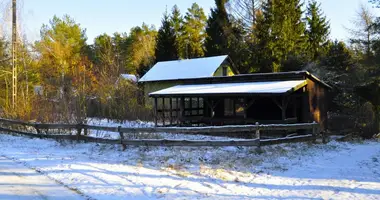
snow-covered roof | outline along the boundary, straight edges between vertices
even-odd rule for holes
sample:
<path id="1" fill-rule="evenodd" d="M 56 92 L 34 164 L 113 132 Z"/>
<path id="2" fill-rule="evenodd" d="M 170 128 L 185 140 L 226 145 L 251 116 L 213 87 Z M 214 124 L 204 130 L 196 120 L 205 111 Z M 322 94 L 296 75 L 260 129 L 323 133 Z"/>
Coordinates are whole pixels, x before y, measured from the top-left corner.
<path id="1" fill-rule="evenodd" d="M 187 79 L 207 77 L 211 77 L 220 66 L 228 57 L 227 55 L 222 55 L 224 56 L 219 56 L 202 58 L 179 60 L 171 61 L 159 62 L 152 67 L 138 82 L 144 82 L 166 80 Z"/>
<path id="2" fill-rule="evenodd" d="M 307 84 L 307 80 L 293 80 L 289 81 L 277 81 L 257 82 L 235 83 L 208 84 L 192 85 L 179 85 L 158 91 L 149 94 L 150 96 L 171 95 L 184 95 L 207 94 L 280 94 L 288 92 L 294 91 Z"/>
<path id="3" fill-rule="evenodd" d="M 132 81 L 133 82 L 137 82 L 137 77 L 135 75 L 131 74 L 122 74 L 120 75 L 123 79 Z"/>

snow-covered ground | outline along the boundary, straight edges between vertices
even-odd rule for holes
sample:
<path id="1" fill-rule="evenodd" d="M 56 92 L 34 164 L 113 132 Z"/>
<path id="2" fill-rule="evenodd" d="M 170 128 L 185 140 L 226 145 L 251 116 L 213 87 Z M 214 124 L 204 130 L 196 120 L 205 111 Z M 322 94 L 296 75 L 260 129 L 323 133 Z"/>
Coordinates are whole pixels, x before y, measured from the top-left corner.
<path id="1" fill-rule="evenodd" d="M 51 140 L 32 139 L 0 134 L 0 156 L 6 157 L 41 173 L 92 198 L 109 200 L 116 199 L 380 199 L 380 143 L 375 141 L 345 143 L 331 142 L 327 144 L 313 144 L 303 143 L 278 145 L 263 147 L 259 150 L 252 147 L 239 148 L 235 147 L 220 147 L 216 148 L 206 147 L 199 148 L 181 147 L 127 147 L 126 151 L 121 151 L 121 145 L 78 144 L 63 141 L 59 142 Z"/>
<path id="2" fill-rule="evenodd" d="M 84 199 L 81 195 L 70 189 L 65 187 L 60 184 L 37 172 L 11 160 L 0 156 L 0 172 L 1 176 L 0 181 L 0 199 L 12 200 L 31 199 L 36 200 L 40 199 L 43 200 L 47 199 L 64 200 L 70 199 L 71 200 L 80 200 Z"/>

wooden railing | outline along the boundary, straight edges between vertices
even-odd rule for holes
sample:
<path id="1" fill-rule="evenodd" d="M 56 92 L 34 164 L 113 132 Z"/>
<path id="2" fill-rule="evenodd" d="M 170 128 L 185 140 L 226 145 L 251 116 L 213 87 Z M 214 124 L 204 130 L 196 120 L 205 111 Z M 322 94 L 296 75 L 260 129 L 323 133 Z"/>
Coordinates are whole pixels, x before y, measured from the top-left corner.
<path id="1" fill-rule="evenodd" d="M 59 139 L 75 140 L 111 144 L 122 144 L 124 148 L 128 145 L 145 146 L 255 146 L 294 142 L 308 141 L 315 140 L 319 133 L 319 124 L 315 123 L 289 124 L 281 124 L 261 125 L 257 123 L 253 125 L 212 126 L 206 127 L 162 127 L 140 128 L 127 128 L 119 126 L 115 127 L 89 125 L 83 124 L 47 124 L 27 122 L 0 118 L 0 130 L 4 133 L 14 133 L 31 137 Z M 164 133 L 193 134 L 206 134 L 210 133 L 223 136 L 227 133 L 249 132 L 254 139 L 215 140 L 179 140 L 157 139 L 124 139 L 124 134 L 147 133 Z M 307 130 L 312 130 L 310 134 L 274 139 L 261 139 L 260 131 L 291 130 L 293 131 L 302 129 Z M 87 136 L 88 130 L 93 130 L 119 133 L 121 139 L 110 139 L 98 138 Z M 48 130 L 76 130 L 76 134 L 48 134 Z M 41 131 L 46 129 L 45 133 Z"/>

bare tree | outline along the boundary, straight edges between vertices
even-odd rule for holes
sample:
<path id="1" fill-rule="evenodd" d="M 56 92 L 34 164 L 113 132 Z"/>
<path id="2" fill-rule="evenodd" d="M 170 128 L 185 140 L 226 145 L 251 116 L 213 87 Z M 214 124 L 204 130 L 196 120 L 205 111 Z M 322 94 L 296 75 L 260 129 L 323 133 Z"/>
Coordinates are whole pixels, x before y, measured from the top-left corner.
<path id="1" fill-rule="evenodd" d="M 231 0 L 227 2 L 227 7 L 231 15 L 235 18 L 242 21 L 246 30 L 250 32 L 253 28 L 256 22 L 256 17 L 258 9 L 260 6 L 262 2 L 262 0 Z"/>
<path id="2" fill-rule="evenodd" d="M 375 15 L 371 12 L 369 8 L 362 4 L 361 3 L 359 10 L 357 11 L 357 15 L 355 19 L 351 21 L 353 25 L 354 28 L 347 30 L 349 31 L 351 35 L 350 42 L 355 48 L 365 53 L 366 56 L 369 56 L 373 54 L 372 50 L 372 46 L 373 42 L 377 36 L 374 26 L 375 19 Z"/>

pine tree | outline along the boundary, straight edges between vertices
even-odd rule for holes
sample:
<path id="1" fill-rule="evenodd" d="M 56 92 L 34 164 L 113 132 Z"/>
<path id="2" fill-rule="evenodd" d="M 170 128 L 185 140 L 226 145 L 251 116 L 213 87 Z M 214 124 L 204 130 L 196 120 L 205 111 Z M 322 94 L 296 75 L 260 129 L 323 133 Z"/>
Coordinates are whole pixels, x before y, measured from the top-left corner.
<path id="1" fill-rule="evenodd" d="M 214 56 L 221 55 L 229 53 L 229 46 L 228 41 L 231 36 L 232 31 L 231 24 L 228 18 L 228 15 L 225 6 L 226 0 L 215 0 L 216 8 L 211 9 L 211 13 L 207 21 L 207 25 L 206 29 L 207 37 L 205 41 L 205 46 L 206 56 Z"/>
<path id="2" fill-rule="evenodd" d="M 173 60 L 177 60 L 179 58 L 178 56 L 176 44 L 176 38 L 174 30 L 172 27 L 169 15 L 168 15 L 166 11 L 162 20 L 162 24 L 158 32 L 156 44 L 155 54 L 156 58 L 156 62 L 163 61 Z"/>
<path id="3" fill-rule="evenodd" d="M 191 8 L 189 8 L 185 16 L 185 19 L 183 27 L 183 32 L 182 39 L 184 43 L 185 48 L 183 50 L 183 54 L 185 58 L 194 58 L 203 57 L 204 55 L 203 43 L 206 37 L 205 29 L 206 23 L 206 16 L 202 8 L 197 4 L 193 3 Z"/>
<path id="4" fill-rule="evenodd" d="M 264 3 L 262 10 L 263 14 L 263 19 L 257 19 L 257 22 L 256 26 L 260 28 L 260 33 L 256 35 L 260 47 L 259 51 L 263 51 L 266 56 L 263 63 L 269 62 L 271 65 L 260 67 L 263 69 L 271 68 L 273 72 L 285 71 L 284 64 L 289 58 L 302 55 L 305 49 L 306 41 L 304 34 L 305 32 L 305 25 L 301 18 L 303 13 L 302 9 L 302 5 L 299 0 L 269 0 Z"/>
<path id="5" fill-rule="evenodd" d="M 311 60 L 314 61 L 323 54 L 326 50 L 330 29 L 329 23 L 323 15 L 321 11 L 320 6 L 315 0 L 312 0 L 308 5 L 306 15 L 307 28 L 306 32 L 307 40 L 308 38 L 307 51 Z"/>
<path id="6" fill-rule="evenodd" d="M 175 53 L 177 58 L 184 58 L 183 51 L 185 45 L 181 36 L 182 36 L 183 32 L 183 25 L 184 21 L 179 9 L 177 5 L 174 5 L 172 9 L 172 13 L 170 19 L 171 27 L 173 30 L 175 37 L 175 45 L 176 49 Z"/>

